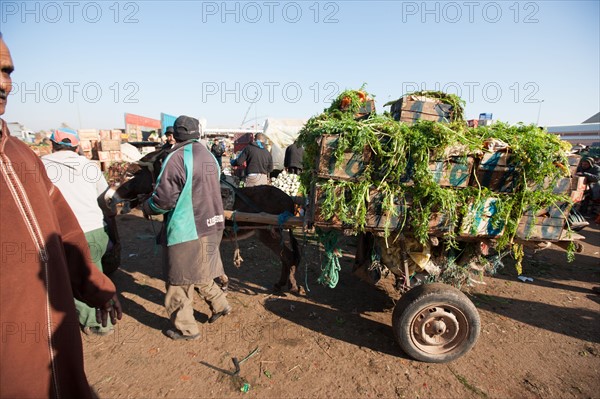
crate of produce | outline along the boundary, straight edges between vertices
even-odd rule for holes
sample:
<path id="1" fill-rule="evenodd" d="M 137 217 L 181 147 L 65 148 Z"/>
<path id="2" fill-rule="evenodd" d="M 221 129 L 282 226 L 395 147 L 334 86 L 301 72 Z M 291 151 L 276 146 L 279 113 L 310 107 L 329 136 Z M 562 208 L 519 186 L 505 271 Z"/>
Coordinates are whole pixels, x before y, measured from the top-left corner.
<path id="1" fill-rule="evenodd" d="M 474 158 L 470 156 L 468 157 L 456 157 L 451 157 L 445 160 L 434 161 L 429 163 L 429 169 L 433 176 L 433 180 L 441 186 L 444 187 L 468 187 L 474 166 Z"/>
<path id="2" fill-rule="evenodd" d="M 322 178 L 342 180 L 358 180 L 364 173 L 367 166 L 371 161 L 372 153 L 369 147 L 365 147 L 361 153 L 354 153 L 349 150 L 343 153 L 342 159 L 339 163 L 335 155 L 335 149 L 336 151 L 339 135 L 323 135 L 320 144 L 320 149 L 317 161 L 317 173 L 318 177 Z"/>
<path id="3" fill-rule="evenodd" d="M 498 211 L 497 204 L 498 198 L 488 198 L 477 204 L 472 200 L 469 204 L 468 210 L 462 221 L 459 232 L 459 236 L 465 238 L 494 238 L 502 235 L 504 231 L 505 222 L 494 217 Z"/>
<path id="4" fill-rule="evenodd" d="M 440 122 L 450 122 L 452 107 L 436 99 L 425 96 L 407 95 L 391 104 L 390 112 L 393 118 L 398 121 L 411 124 L 421 120 Z"/>
<path id="5" fill-rule="evenodd" d="M 503 192 L 513 192 L 518 181 L 519 174 L 517 166 L 508 152 L 500 151 L 495 152 L 485 152 L 475 171 L 475 178 L 471 181 L 471 186 L 479 186 L 487 188 L 492 191 Z"/>
<path id="6" fill-rule="evenodd" d="M 333 227 L 340 228 L 342 224 L 341 220 L 336 216 L 326 219 L 323 213 L 323 203 L 326 199 L 327 194 L 322 185 L 318 182 L 311 186 L 309 207 L 307 214 L 308 220 L 312 221 L 313 225 L 323 227 Z M 335 195 L 341 196 L 345 195 L 344 189 L 340 187 L 335 189 Z"/>
<path id="7" fill-rule="evenodd" d="M 537 217 L 529 215 L 525 215 L 520 219 L 517 229 L 516 236 L 524 240 L 555 241 L 560 240 L 567 220 L 563 217 L 549 217 L 545 216 Z"/>
<path id="8" fill-rule="evenodd" d="M 411 198 L 403 195 L 394 198 L 393 210 L 387 210 L 383 203 L 383 197 L 374 187 L 369 194 L 369 199 L 367 207 L 366 224 L 366 229 L 374 232 L 401 230 L 405 227 L 410 226 L 410 208 L 413 202 Z M 428 228 L 428 233 L 432 235 L 442 235 L 448 232 L 451 228 L 449 218 L 441 212 L 432 212 L 430 216 Z"/>

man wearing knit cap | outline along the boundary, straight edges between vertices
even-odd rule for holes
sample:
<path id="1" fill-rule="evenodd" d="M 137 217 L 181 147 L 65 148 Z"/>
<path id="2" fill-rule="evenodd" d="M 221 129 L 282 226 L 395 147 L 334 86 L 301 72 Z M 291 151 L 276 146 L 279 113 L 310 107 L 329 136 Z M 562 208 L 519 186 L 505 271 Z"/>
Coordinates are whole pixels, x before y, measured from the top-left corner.
<path id="1" fill-rule="evenodd" d="M 220 189 L 218 165 L 206 146 L 199 142 L 200 132 L 198 119 L 182 115 L 174 122 L 174 138 L 176 142 L 164 162 L 153 193 L 143 205 L 145 215 L 164 214 L 165 220 L 159 239 L 163 247 L 163 257 L 166 286 L 165 307 L 173 327 L 164 332 L 172 340 L 195 340 L 201 336 L 194 316 L 193 301 L 196 288 L 209 305 L 213 313 L 209 320 L 210 323 L 231 312 L 231 308 L 222 290 L 214 283 L 213 279 L 224 274 L 219 248 L 224 228 L 224 217 Z"/>

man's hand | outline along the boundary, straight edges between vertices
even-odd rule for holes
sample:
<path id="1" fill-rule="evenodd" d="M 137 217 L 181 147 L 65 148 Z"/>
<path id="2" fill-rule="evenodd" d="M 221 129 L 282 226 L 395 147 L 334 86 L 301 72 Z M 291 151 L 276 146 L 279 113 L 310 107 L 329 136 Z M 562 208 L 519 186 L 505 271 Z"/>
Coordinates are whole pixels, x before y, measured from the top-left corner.
<path id="1" fill-rule="evenodd" d="M 140 194 L 137 198 L 139 202 L 140 205 L 138 207 L 142 210 L 144 218 L 148 220 L 152 220 L 151 216 L 155 214 L 148 203 L 148 200 L 153 196 L 150 194 Z"/>
<path id="2" fill-rule="evenodd" d="M 116 293 L 111 299 L 102 306 L 100 308 L 96 308 L 96 321 L 102 324 L 103 328 L 107 326 L 108 317 L 110 314 L 110 319 L 113 325 L 117 323 L 117 318 L 119 321 L 122 317 L 122 308 L 117 296 Z"/>

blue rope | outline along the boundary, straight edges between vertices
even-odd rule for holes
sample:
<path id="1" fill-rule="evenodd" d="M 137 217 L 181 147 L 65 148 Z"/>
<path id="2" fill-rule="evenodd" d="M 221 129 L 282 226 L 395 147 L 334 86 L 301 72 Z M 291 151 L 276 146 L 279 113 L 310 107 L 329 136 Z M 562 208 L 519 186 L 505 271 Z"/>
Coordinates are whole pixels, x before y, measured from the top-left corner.
<path id="1" fill-rule="evenodd" d="M 326 258 L 324 260 L 322 266 L 322 272 L 317 281 L 321 284 L 328 286 L 330 288 L 334 288 L 337 286 L 339 279 L 339 272 L 341 269 L 339 259 L 342 255 L 337 243 L 338 233 L 334 230 L 324 232 L 318 231 L 319 240 L 324 246 Z"/>
<path id="2" fill-rule="evenodd" d="M 282 228 L 284 223 L 289 219 L 289 218 L 294 216 L 294 214 L 288 211 L 286 211 L 278 215 L 278 220 L 279 228 Z"/>

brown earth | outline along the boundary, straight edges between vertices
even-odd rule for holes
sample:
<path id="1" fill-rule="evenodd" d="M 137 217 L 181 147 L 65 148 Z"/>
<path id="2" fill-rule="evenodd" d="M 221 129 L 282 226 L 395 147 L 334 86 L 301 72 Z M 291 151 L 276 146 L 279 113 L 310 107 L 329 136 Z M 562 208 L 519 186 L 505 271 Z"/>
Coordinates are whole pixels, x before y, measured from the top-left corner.
<path id="1" fill-rule="evenodd" d="M 317 284 L 321 256 L 314 241 L 300 237 L 304 257 L 297 278 L 303 286 L 307 280 L 310 291 L 303 297 L 288 295 L 282 298 L 271 295 L 270 290 L 279 277 L 278 258 L 253 238 L 240 243 L 245 261 L 239 270 L 232 266 L 233 244 L 224 243 L 221 249 L 226 271 L 232 280 L 228 298 L 235 312 L 213 324 L 206 323 L 211 311 L 199 297 L 194 306 L 203 337 L 196 342 L 173 342 L 160 332 L 168 326 L 163 306 L 164 284 L 161 278 L 160 252 L 153 239 L 161 224 L 144 220 L 138 211 L 117 218 L 123 247 L 121 268 L 111 276 L 120 292 L 125 313 L 113 335 L 101 338 L 84 337 L 86 370 L 90 383 L 101 398 L 163 398 L 236 397 L 261 398 L 299 397 L 466 398 L 600 398 L 600 296 L 593 293 L 590 288 L 600 285 L 600 226 L 594 223 L 582 232 L 587 238 L 586 250 L 572 263 L 567 263 L 564 251 L 556 248 L 525 256 L 524 275 L 535 278 L 533 282 L 524 283 L 516 279 L 514 268 L 508 264 L 496 276 L 484 278 L 485 285 L 476 285 L 466 291 L 480 312 L 482 326 L 481 335 L 474 349 L 461 358 L 449 364 L 430 364 L 414 361 L 402 352 L 394 339 L 391 327 L 392 312 L 397 295 L 393 289 L 391 276 L 374 288 L 351 275 L 353 238 L 343 238 L 344 255 L 339 285 L 334 290 Z M 242 364 L 239 376 L 228 375 L 234 369 L 231 357 L 244 358 L 256 348 L 258 352 Z M 244 383 L 250 384 L 247 394 L 240 391 Z"/>

